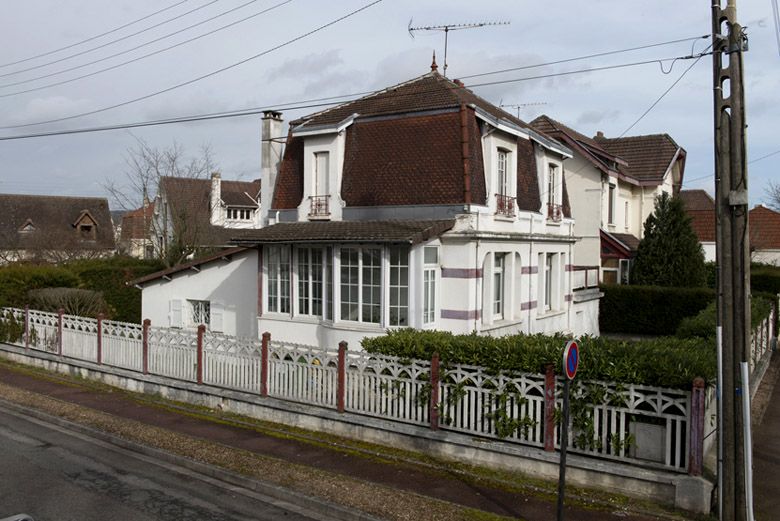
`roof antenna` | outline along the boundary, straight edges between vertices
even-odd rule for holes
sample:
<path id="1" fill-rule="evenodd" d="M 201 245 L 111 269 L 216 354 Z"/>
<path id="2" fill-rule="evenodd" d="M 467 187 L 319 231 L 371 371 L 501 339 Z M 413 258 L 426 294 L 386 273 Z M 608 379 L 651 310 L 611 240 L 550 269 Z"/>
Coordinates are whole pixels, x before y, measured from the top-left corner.
<path id="1" fill-rule="evenodd" d="M 516 109 L 517 114 L 517 118 L 520 119 L 520 109 L 531 106 L 537 106 L 548 105 L 548 102 L 533 102 L 517 104 L 504 104 L 500 101 L 499 107 L 504 108 L 512 108 Z"/>
<path id="2" fill-rule="evenodd" d="M 419 31 L 443 31 L 445 35 L 444 50 L 444 63 L 443 72 L 446 78 L 448 65 L 447 59 L 448 51 L 448 32 L 457 30 L 478 28 L 491 26 L 508 25 L 511 23 L 507 21 L 484 22 L 457 24 L 449 24 L 434 26 L 426 26 L 412 27 L 412 19 L 410 19 L 408 26 L 408 30 L 410 37 L 414 38 L 414 32 Z"/>

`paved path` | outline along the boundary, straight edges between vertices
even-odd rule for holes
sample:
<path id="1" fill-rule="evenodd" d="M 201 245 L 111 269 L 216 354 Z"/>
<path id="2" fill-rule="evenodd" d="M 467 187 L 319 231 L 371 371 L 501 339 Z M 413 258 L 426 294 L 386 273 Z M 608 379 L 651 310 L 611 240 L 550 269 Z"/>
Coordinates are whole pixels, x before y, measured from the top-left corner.
<path id="1" fill-rule="evenodd" d="M 449 474 L 446 468 L 432 471 L 421 466 L 402 464 L 343 450 L 334 450 L 322 444 L 283 438 L 234 425 L 210 421 L 154 406 L 132 398 L 128 394 L 103 390 L 71 380 L 67 382 L 54 378 L 46 379 L 13 370 L 0 363 L 0 382 L 121 417 L 138 421 L 175 432 L 322 470 L 355 478 L 382 486 L 415 492 L 422 495 L 445 500 L 452 503 L 501 515 L 531 521 L 548 521 L 555 518 L 555 501 L 530 492 L 526 493 L 509 490 L 497 483 L 476 483 L 454 472 Z M 655 516 L 631 513 L 619 505 L 612 507 L 604 503 L 599 509 L 568 507 L 566 519 L 586 521 L 651 521 L 663 519 Z M 381 496 L 377 496 L 376 501 L 382 501 Z"/>
<path id="2" fill-rule="evenodd" d="M 756 400 L 766 402 L 766 408 L 762 414 L 757 415 L 754 408 L 754 422 L 753 429 L 754 447 L 753 451 L 754 461 L 754 503 L 755 517 L 757 521 L 775 521 L 780 519 L 780 383 L 777 378 L 780 374 L 780 354 L 775 353 L 770 367 L 756 396 Z"/>

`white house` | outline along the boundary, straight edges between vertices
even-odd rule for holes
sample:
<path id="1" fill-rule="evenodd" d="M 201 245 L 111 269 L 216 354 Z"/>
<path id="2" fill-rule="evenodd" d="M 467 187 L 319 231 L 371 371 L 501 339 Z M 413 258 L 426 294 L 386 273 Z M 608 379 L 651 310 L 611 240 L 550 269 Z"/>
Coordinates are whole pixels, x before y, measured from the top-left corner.
<path id="1" fill-rule="evenodd" d="M 602 280 L 607 283 L 628 282 L 631 263 L 643 234 L 645 221 L 654 209 L 655 198 L 662 193 L 678 194 L 683 179 L 686 153 L 668 134 L 624 137 L 609 139 L 599 132 L 596 137 L 590 138 L 543 114 L 530 123 L 533 128 L 559 140 L 573 151 L 573 158 L 566 162 L 566 180 L 569 193 L 576 194 L 571 200 L 572 214 L 576 221 L 576 235 L 582 238 L 575 246 L 576 261 L 582 265 L 600 266 Z"/>
<path id="2" fill-rule="evenodd" d="M 268 331 L 277 338 L 306 344 L 333 345 L 346 339 L 354 349 L 365 336 L 383 334 L 388 328 L 409 327 L 500 335 L 518 332 L 564 332 L 576 335 L 598 333 L 598 288 L 574 290 L 575 238 L 564 174 L 564 160 L 571 157 L 571 150 L 438 73 L 434 62 L 431 72 L 412 80 L 292 122 L 283 155 L 273 138 L 281 131 L 280 113 L 264 115 L 263 157 L 283 157 L 263 164 L 263 185 L 274 192 L 262 194 L 263 228 L 236 232 L 233 242 L 247 249 L 235 252 L 229 264 L 242 264 L 227 276 L 239 278 L 241 299 L 253 288 L 256 306 L 235 306 L 237 313 L 254 314 L 257 329 L 237 330 L 240 335 Z M 225 267 L 214 259 L 195 272 L 184 270 L 135 281 L 143 287 L 143 314 L 154 322 L 171 323 L 179 314 L 165 302 L 198 300 L 191 291 L 212 276 L 209 266 Z M 165 295 L 159 287 L 172 287 Z"/>

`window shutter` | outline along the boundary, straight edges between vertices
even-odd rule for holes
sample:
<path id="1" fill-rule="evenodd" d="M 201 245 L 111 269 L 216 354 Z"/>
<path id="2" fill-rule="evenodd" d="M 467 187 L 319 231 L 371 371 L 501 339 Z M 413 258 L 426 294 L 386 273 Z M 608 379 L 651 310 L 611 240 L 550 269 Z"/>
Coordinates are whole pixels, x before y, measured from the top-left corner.
<path id="1" fill-rule="evenodd" d="M 212 302 L 210 308 L 210 327 L 211 331 L 218 332 L 224 332 L 223 322 L 224 310 L 224 305 L 219 302 Z"/>
<path id="2" fill-rule="evenodd" d="M 169 315 L 170 327 L 181 328 L 183 319 L 182 314 L 182 301 L 177 299 L 170 300 L 170 313 Z"/>

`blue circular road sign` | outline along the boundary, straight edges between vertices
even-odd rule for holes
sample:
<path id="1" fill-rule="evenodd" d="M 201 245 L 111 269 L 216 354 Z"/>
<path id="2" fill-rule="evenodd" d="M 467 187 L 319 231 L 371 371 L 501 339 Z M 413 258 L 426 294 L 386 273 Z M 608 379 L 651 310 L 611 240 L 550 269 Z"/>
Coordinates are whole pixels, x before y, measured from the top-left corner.
<path id="1" fill-rule="evenodd" d="M 567 343 L 563 353 L 563 367 L 566 377 L 570 380 L 574 379 L 578 369 L 579 361 L 579 348 L 576 341 L 572 340 Z"/>

